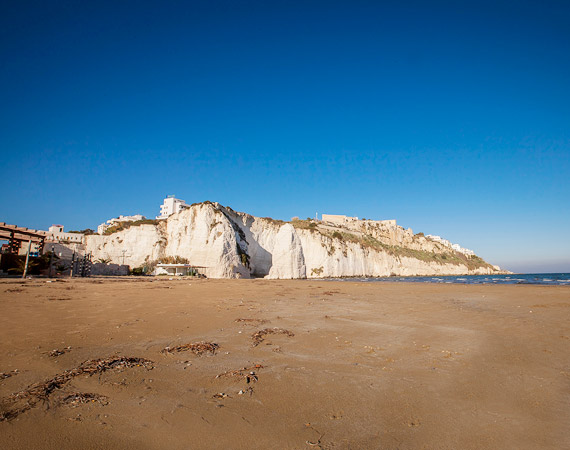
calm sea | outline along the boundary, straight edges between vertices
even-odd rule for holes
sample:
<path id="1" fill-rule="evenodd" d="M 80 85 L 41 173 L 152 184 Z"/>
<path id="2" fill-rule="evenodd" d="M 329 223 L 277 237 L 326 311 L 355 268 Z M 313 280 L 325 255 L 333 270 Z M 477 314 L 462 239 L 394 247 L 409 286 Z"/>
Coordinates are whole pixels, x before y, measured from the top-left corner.
<path id="1" fill-rule="evenodd" d="M 500 275 L 482 275 L 460 276 L 438 276 L 416 277 L 393 277 L 371 278 L 357 278 L 335 279 L 334 280 L 377 282 L 412 282 L 435 283 L 460 284 L 526 284 L 549 285 L 566 285 L 570 286 L 570 273 L 543 273 L 541 274 L 522 274 Z"/>

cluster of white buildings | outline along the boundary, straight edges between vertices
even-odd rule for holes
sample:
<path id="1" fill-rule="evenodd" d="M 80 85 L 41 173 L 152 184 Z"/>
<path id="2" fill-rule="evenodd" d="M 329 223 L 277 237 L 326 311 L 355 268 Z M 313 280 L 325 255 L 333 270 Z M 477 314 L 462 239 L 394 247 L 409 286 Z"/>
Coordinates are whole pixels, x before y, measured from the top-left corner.
<path id="1" fill-rule="evenodd" d="M 45 234 L 45 240 L 46 244 L 56 243 L 73 244 L 84 244 L 84 234 L 77 232 L 65 232 L 62 224 L 54 224 L 46 231 L 39 230 L 38 233 Z M 190 207 L 184 200 L 177 199 L 174 195 L 170 195 L 165 198 L 163 203 L 160 207 L 160 215 L 155 218 L 161 220 L 166 219 L 170 216 L 183 210 Z M 134 222 L 147 219 L 146 217 L 140 214 L 126 216 L 122 215 L 115 218 L 111 218 L 97 227 L 97 233 L 101 235 L 109 228 L 123 222 Z M 31 254 L 39 252 L 40 244 L 32 241 L 30 250 Z M 28 251 L 28 247 L 24 246 L 21 250 L 23 255 Z M 3 244 L 3 248 L 8 246 Z M 187 268 L 184 270 L 191 270 Z"/>
<path id="2" fill-rule="evenodd" d="M 474 255 L 475 254 L 472 250 L 461 247 L 459 244 L 454 244 L 452 243 L 448 240 L 436 235 L 426 235 L 425 237 L 430 239 L 431 240 L 439 243 L 465 255 L 470 256 Z"/>
<path id="3" fill-rule="evenodd" d="M 322 214 L 322 220 L 323 222 L 327 222 L 332 224 L 343 225 L 356 222 L 359 220 L 358 217 L 352 217 L 344 215 L 338 215 Z"/>
<path id="4" fill-rule="evenodd" d="M 184 200 L 178 199 L 173 195 L 169 195 L 164 199 L 163 203 L 160 207 L 160 215 L 156 216 L 157 221 L 166 219 L 171 215 L 179 212 L 189 207 Z M 145 220 L 145 216 L 138 214 L 127 216 L 120 215 L 119 217 L 110 219 L 98 226 L 97 229 L 98 234 L 102 235 L 109 228 L 123 222 L 131 222 Z"/>
<path id="5" fill-rule="evenodd" d="M 337 225 L 341 225 L 354 224 L 360 221 L 365 221 L 360 219 L 357 217 L 352 217 L 344 215 L 338 215 L 322 214 L 322 222 L 326 222 Z M 382 225 L 392 226 L 396 226 L 396 220 L 382 220 L 378 221 L 372 220 L 364 220 L 368 223 L 376 223 Z"/>
<path id="6" fill-rule="evenodd" d="M 392 227 L 396 227 L 396 220 L 379 220 L 381 221 L 359 219 L 358 217 L 354 217 L 343 215 L 338 215 L 322 214 L 322 222 L 337 225 L 345 226 L 356 225 L 360 222 L 379 224 L 385 226 Z M 425 237 L 433 241 L 441 244 L 453 250 L 469 256 L 476 254 L 472 250 L 461 247 L 459 244 L 453 244 L 448 240 L 436 235 L 426 235 Z"/>

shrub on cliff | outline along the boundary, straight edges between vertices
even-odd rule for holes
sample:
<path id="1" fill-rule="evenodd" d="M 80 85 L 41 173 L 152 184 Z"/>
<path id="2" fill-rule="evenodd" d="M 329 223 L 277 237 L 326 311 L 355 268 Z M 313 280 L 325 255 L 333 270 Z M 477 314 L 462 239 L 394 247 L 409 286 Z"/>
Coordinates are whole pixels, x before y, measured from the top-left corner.
<path id="1" fill-rule="evenodd" d="M 79 230 L 81 231 L 74 230 L 70 230 L 69 233 L 73 233 L 87 235 L 93 235 L 98 233 L 95 230 L 91 229 L 87 228 L 89 229 Z"/>
<path id="2" fill-rule="evenodd" d="M 303 220 L 296 218 L 298 219 L 292 218 L 295 219 L 291 221 L 291 223 L 294 228 L 301 229 L 306 229 L 312 231 L 317 231 L 317 225 L 314 221 L 310 220 Z"/>
<path id="3" fill-rule="evenodd" d="M 189 260 L 187 258 L 179 256 L 180 255 L 177 255 L 173 256 L 167 256 L 160 258 L 157 260 L 157 264 L 189 264 Z"/>
<path id="4" fill-rule="evenodd" d="M 147 224 L 156 225 L 160 222 L 158 220 L 150 219 L 142 219 L 144 220 L 133 221 L 119 222 L 112 226 L 108 228 L 102 235 L 110 235 L 117 232 L 136 226 L 144 225 Z"/>
<path id="5" fill-rule="evenodd" d="M 263 217 L 261 218 L 273 224 L 277 225 L 281 225 L 285 223 L 284 221 L 278 219 L 274 219 L 270 217 Z"/>

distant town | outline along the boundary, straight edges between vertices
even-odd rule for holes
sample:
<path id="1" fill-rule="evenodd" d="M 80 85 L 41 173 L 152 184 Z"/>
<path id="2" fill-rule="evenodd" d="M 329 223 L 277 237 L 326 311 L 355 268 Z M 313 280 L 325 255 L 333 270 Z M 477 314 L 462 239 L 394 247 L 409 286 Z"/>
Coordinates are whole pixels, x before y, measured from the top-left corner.
<path id="1" fill-rule="evenodd" d="M 29 252 L 31 256 L 39 256 L 43 251 L 46 243 L 83 244 L 85 234 L 95 234 L 95 230 L 72 231 L 68 232 L 64 231 L 64 225 L 54 223 L 47 231 L 41 230 L 34 230 L 4 223 L 0 223 L 0 239 L 8 240 L 9 244 L 2 244 L 1 253 L 8 253 L 24 255 Z M 396 220 L 373 220 L 341 215 L 322 214 L 320 221 L 317 214 L 315 220 L 327 224 L 345 226 L 357 226 L 361 224 L 375 224 L 386 227 L 397 227 Z M 168 195 L 160 206 L 160 214 L 156 216 L 154 220 L 165 220 L 172 215 L 190 207 L 184 200 L 178 198 L 174 195 Z M 97 226 L 96 234 L 105 235 L 109 230 L 122 224 L 148 220 L 144 215 L 137 214 L 133 215 L 122 215 L 109 219 Z M 474 255 L 474 252 L 439 236 L 429 234 L 424 237 L 468 256 Z M 30 243 L 29 248 L 25 245 L 26 242 Z"/>
<path id="2" fill-rule="evenodd" d="M 84 243 L 84 236 L 87 234 L 94 234 L 94 230 L 73 231 L 65 232 L 63 224 L 54 224 L 46 230 L 36 230 L 4 223 L 0 223 L 0 239 L 8 240 L 9 244 L 3 244 L 1 248 L 1 253 L 10 253 L 24 255 L 29 252 L 32 256 L 37 256 L 42 253 L 46 243 L 55 243 L 80 244 Z M 164 200 L 162 205 L 160 205 L 160 214 L 156 216 L 156 220 L 164 220 L 190 206 L 184 200 L 178 199 L 173 195 L 169 195 Z M 115 218 L 111 218 L 97 227 L 97 234 L 104 235 L 107 230 L 112 227 L 122 223 L 135 222 L 148 219 L 140 214 L 126 216 L 122 215 Z M 24 244 L 30 242 L 30 249 Z"/>

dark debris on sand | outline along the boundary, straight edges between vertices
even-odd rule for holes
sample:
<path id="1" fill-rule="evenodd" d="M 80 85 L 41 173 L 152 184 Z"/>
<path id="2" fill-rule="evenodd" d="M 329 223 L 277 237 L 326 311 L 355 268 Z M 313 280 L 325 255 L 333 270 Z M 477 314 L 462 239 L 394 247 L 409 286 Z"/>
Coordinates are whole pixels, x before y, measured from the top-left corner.
<path id="1" fill-rule="evenodd" d="M 166 347 L 160 352 L 164 354 L 169 354 L 177 352 L 191 351 L 193 353 L 198 356 L 202 356 L 202 355 L 210 352 L 213 356 L 219 348 L 219 344 L 207 342 L 201 341 L 203 342 L 192 343 L 180 345 L 172 347 Z"/>
<path id="2" fill-rule="evenodd" d="M 260 325 L 264 324 L 268 322 L 269 321 L 265 319 L 247 318 L 239 318 L 234 320 L 234 322 L 239 323 L 249 323 L 253 325 Z"/>
<path id="3" fill-rule="evenodd" d="M 74 407 L 80 406 L 82 404 L 97 403 L 105 406 L 109 404 L 109 399 L 105 396 L 93 393 L 75 393 L 66 396 L 60 400 L 59 404 Z"/>
<path id="4" fill-rule="evenodd" d="M 33 384 L 26 389 L 11 395 L 0 402 L 0 422 L 14 419 L 24 412 L 36 406 L 41 402 L 49 402 L 50 395 L 64 386 L 77 376 L 86 375 L 90 376 L 103 373 L 110 370 L 123 370 L 127 368 L 138 367 L 143 367 L 148 370 L 154 369 L 153 362 L 143 358 L 115 356 L 103 359 L 90 360 L 86 361 L 79 366 L 65 371 L 44 382 Z"/>
<path id="5" fill-rule="evenodd" d="M 288 330 L 280 328 L 266 328 L 256 332 L 256 333 L 252 334 L 253 344 L 254 347 L 259 345 L 260 343 L 264 341 L 266 335 L 273 334 L 283 334 L 289 337 L 295 336 L 293 335 L 295 334 Z"/>
<path id="6" fill-rule="evenodd" d="M 3 380 L 19 374 L 18 368 L 14 370 L 9 372 L 0 372 L 0 380 Z"/>
<path id="7" fill-rule="evenodd" d="M 70 351 L 72 348 L 73 347 L 69 346 L 62 349 L 55 349 L 47 353 L 51 357 L 57 357 L 62 355 Z"/>
<path id="8" fill-rule="evenodd" d="M 242 379 L 249 383 L 258 381 L 258 377 L 254 369 L 262 369 L 265 367 L 260 364 L 256 364 L 249 367 L 244 367 L 240 369 L 229 371 L 222 373 L 216 376 L 216 378 L 233 378 Z"/>

